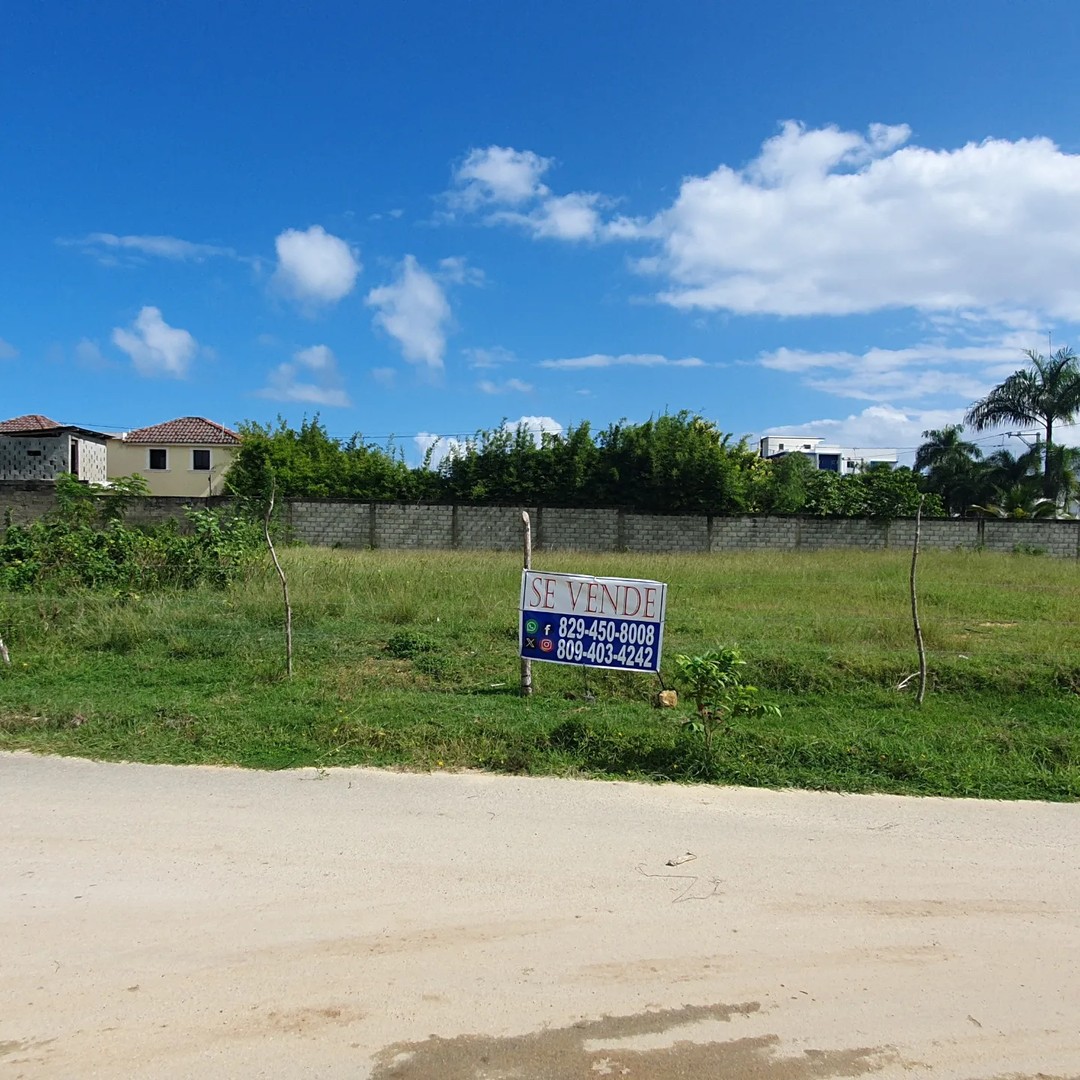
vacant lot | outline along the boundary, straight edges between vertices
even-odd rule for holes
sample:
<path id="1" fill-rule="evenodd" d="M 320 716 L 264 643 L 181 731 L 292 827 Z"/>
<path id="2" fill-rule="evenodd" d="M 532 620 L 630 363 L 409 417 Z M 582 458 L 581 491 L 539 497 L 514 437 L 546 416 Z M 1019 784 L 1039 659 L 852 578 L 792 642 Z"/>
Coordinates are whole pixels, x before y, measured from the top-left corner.
<path id="1" fill-rule="evenodd" d="M 295 549 L 283 552 L 295 606 L 296 675 L 285 680 L 280 586 L 271 569 L 228 591 L 17 596 L 0 598 L 0 623 L 13 663 L 0 671 L 0 746 L 146 762 L 227 763 L 264 767 L 370 764 L 666 779 L 708 779 L 741 784 L 1012 798 L 1072 799 L 1080 793 L 1080 566 L 1034 556 L 927 552 L 920 564 L 922 614 L 930 660 L 930 690 L 922 710 L 896 685 L 916 668 L 907 591 L 908 553 L 839 551 L 804 555 L 671 556 L 544 554 L 535 563 L 545 569 L 654 578 L 670 582 L 665 670 L 675 654 L 737 643 L 748 661 L 747 676 L 783 714 L 738 722 L 721 734 L 707 756 L 698 737 L 679 723 L 690 712 L 653 709 L 654 679 L 536 664 L 537 695 L 527 702 L 517 698 L 516 614 L 520 569 L 514 556 L 498 554 L 362 552 Z"/>

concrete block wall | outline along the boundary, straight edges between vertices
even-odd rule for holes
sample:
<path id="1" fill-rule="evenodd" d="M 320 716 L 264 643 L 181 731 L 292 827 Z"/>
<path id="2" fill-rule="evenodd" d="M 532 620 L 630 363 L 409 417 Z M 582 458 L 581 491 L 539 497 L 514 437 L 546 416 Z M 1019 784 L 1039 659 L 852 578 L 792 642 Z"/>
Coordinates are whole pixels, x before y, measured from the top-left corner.
<path id="1" fill-rule="evenodd" d="M 984 523 L 983 547 L 987 550 L 1006 552 L 1017 550 L 1039 550 L 1048 555 L 1059 557 L 1077 557 L 1080 552 L 1080 523 L 1051 521 L 1018 522 L 1014 521 L 989 520 Z"/>
<path id="2" fill-rule="evenodd" d="M 393 504 L 372 504 L 374 511 L 371 548 L 407 548 L 448 549 L 453 547 L 453 510 L 452 506 Z"/>
<path id="3" fill-rule="evenodd" d="M 107 444 L 105 440 L 93 440 L 80 436 L 72 435 L 69 439 L 69 446 L 71 441 L 78 439 L 78 464 L 79 468 L 78 479 L 103 485 L 107 479 Z"/>
<path id="4" fill-rule="evenodd" d="M 799 545 L 799 519 L 746 515 L 735 517 L 712 517 L 709 552 L 748 550 L 793 550 Z"/>
<path id="5" fill-rule="evenodd" d="M 184 532 L 190 529 L 186 514 L 189 509 L 209 509 L 227 505 L 229 500 L 223 497 L 207 498 L 186 498 L 155 496 L 149 496 L 131 501 L 124 519 L 130 524 L 143 525 L 153 525 L 175 520 Z"/>
<path id="6" fill-rule="evenodd" d="M 53 480 L 59 473 L 69 470 L 69 436 L 65 433 L 57 436 L 43 437 L 19 436 L 0 436 L 0 480 L 12 482 Z"/>
<path id="7" fill-rule="evenodd" d="M 921 522 L 920 537 L 920 549 L 931 550 L 976 549 L 980 543 L 980 523 L 975 520 L 945 519 L 925 519 Z M 889 522 L 888 546 L 910 550 L 914 539 L 915 523 L 912 518 Z"/>
<path id="8" fill-rule="evenodd" d="M 758 516 L 652 515 L 628 513 L 617 510 L 530 507 L 535 551 L 555 550 L 711 553 L 746 550 L 813 551 L 834 548 L 910 550 L 914 533 L 913 519 L 890 521 Z M 293 500 L 284 511 L 287 537 L 316 547 L 520 550 L 522 540 L 521 508 L 367 503 L 323 500 Z M 926 550 L 979 549 L 1003 552 L 1037 550 L 1054 557 L 1080 558 L 1080 522 L 927 519 L 922 522 L 921 543 Z M 0 483 L 0 516 L 10 511 L 12 521 L 21 524 L 36 520 L 55 508 L 55 489 L 51 482 L 17 481 Z M 227 506 L 228 498 L 182 498 L 154 496 L 134 501 L 127 515 L 132 524 L 154 524 L 174 519 L 185 525 L 185 509 Z"/>
<path id="9" fill-rule="evenodd" d="M 8 482 L 0 483 L 0 524 L 4 521 L 9 514 L 13 523 L 24 525 L 39 519 L 54 509 L 56 505 L 55 492 L 53 483 L 25 482 Z"/>
<path id="10" fill-rule="evenodd" d="M 838 547 L 869 549 L 882 549 L 888 546 L 888 524 L 865 519 L 809 519 L 799 519 L 799 547 L 803 550 L 819 550 Z"/>
<path id="11" fill-rule="evenodd" d="M 709 550 L 709 532 L 710 518 L 702 515 L 682 515 L 668 516 L 633 514 L 627 513 L 619 516 L 617 523 L 618 550 L 646 553 L 705 552 Z"/>
<path id="12" fill-rule="evenodd" d="M 372 547 L 372 533 L 373 517 L 371 504 L 355 502 L 334 502 L 326 500 L 294 500 L 289 503 L 286 513 L 285 526 L 288 537 L 313 546 L 338 547 Z"/>
<path id="13" fill-rule="evenodd" d="M 521 550 L 523 543 L 523 525 L 520 510 L 525 509 L 529 513 L 535 541 L 539 514 L 536 507 L 518 508 L 463 506 L 455 506 L 453 510 L 454 547 L 482 550 Z"/>
<path id="14" fill-rule="evenodd" d="M 619 546 L 619 511 L 606 509 L 572 509 L 543 507 L 538 514 L 538 523 L 534 528 L 534 541 L 539 549 L 550 550 L 570 549 L 585 551 L 616 551 Z"/>

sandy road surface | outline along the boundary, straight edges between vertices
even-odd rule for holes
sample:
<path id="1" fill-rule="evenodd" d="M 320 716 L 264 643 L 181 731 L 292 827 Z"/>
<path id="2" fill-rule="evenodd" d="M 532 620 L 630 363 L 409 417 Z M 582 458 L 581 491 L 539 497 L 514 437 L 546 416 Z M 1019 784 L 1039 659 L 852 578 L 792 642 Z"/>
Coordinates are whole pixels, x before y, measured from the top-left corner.
<path id="1" fill-rule="evenodd" d="M 854 1076 L 972 1080 L 1004 1076 L 1080 1077 L 1080 805 L 990 803 L 366 771 L 260 773 L 218 769 L 130 766 L 0 754 L 0 1077 L 397 1077 L 430 1080 L 723 1077 L 789 1080 Z M 672 868 L 665 862 L 687 851 L 697 857 Z"/>

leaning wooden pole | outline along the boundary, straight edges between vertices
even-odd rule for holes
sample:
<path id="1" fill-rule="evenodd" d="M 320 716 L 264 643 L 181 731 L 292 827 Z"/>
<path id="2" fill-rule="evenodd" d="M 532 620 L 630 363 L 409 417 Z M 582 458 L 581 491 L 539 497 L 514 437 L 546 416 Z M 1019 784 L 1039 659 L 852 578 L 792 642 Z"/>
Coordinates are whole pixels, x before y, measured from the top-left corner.
<path id="1" fill-rule="evenodd" d="M 921 706 L 925 696 L 927 676 L 926 656 L 923 636 L 918 611 L 916 584 L 917 563 L 919 554 L 921 531 L 921 512 L 925 496 L 920 496 L 915 521 L 915 529 L 910 574 L 910 588 L 911 608 L 915 638 L 919 657 L 919 679 L 916 704 Z"/>
<path id="2" fill-rule="evenodd" d="M 285 630 L 286 664 L 287 676 L 291 677 L 293 673 L 292 620 L 292 612 L 286 576 L 279 561 L 274 544 L 271 537 L 270 524 L 275 498 L 276 483 L 273 482 L 264 520 L 264 535 L 274 564 L 282 584 L 285 613 Z"/>
<path id="3" fill-rule="evenodd" d="M 528 512 L 522 511 L 521 515 L 523 526 L 523 566 L 525 570 L 531 570 L 532 546 L 531 522 Z M 524 657 L 521 659 L 520 680 L 520 696 L 525 697 L 531 696 L 533 690 L 532 677 L 532 660 Z"/>

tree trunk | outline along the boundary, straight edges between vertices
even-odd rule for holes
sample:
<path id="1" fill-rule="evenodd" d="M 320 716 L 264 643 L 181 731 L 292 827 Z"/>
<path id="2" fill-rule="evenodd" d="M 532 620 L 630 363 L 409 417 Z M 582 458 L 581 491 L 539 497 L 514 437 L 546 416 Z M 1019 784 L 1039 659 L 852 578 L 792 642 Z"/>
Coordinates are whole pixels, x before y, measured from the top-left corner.
<path id="1" fill-rule="evenodd" d="M 910 597 L 914 634 L 917 647 L 919 663 L 919 677 L 916 704 L 921 707 L 925 698 L 927 675 L 926 653 L 918 609 L 916 585 L 917 565 L 920 545 L 921 529 L 921 515 L 925 496 L 921 496 L 919 501 L 915 521 L 915 528 L 909 581 L 910 585 Z"/>
<path id="2" fill-rule="evenodd" d="M 1045 426 L 1045 432 L 1046 440 L 1044 450 L 1044 464 L 1043 493 L 1046 498 L 1054 499 L 1056 494 L 1053 490 L 1053 482 L 1050 474 L 1051 466 L 1051 456 L 1053 425 L 1053 419 L 1048 417 Z"/>

